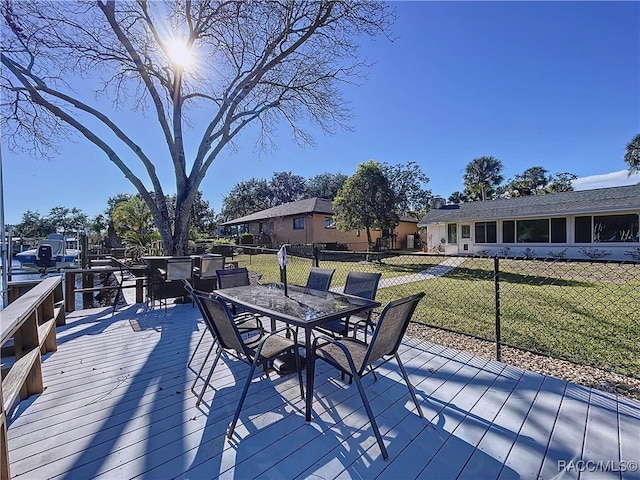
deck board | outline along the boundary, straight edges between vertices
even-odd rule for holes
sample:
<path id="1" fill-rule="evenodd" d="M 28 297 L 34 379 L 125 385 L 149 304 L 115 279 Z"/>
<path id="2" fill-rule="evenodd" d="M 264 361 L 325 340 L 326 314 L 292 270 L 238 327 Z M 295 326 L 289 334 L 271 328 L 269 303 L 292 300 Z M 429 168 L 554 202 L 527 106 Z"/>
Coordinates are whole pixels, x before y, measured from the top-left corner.
<path id="1" fill-rule="evenodd" d="M 420 419 L 394 361 L 381 367 L 378 382 L 368 375 L 363 382 L 391 458 L 384 462 L 355 386 L 340 381 L 338 373 L 323 362 L 318 362 L 312 421 L 306 425 L 296 375 L 254 380 L 231 442 L 224 437 L 249 368 L 239 361 L 220 361 L 199 409 L 189 388 L 212 340 L 207 336 L 190 369 L 185 367 L 204 327 L 190 304 L 152 310 L 140 305 L 122 307 L 112 317 L 110 308 L 79 311 L 67 316 L 67 325 L 58 327 L 58 351 L 43 356 L 44 393 L 23 400 L 9 414 L 9 450 L 13 478 L 311 478 L 551 478 L 558 475 L 558 461 L 583 460 L 630 462 L 639 458 L 640 403 L 419 340 L 406 338 L 399 351 L 426 418 Z M 607 478 L 638 479 L 638 472 L 604 472 Z M 603 477 L 602 472 L 584 472 L 581 478 Z M 567 472 L 567 478 L 578 478 L 577 472 Z"/>

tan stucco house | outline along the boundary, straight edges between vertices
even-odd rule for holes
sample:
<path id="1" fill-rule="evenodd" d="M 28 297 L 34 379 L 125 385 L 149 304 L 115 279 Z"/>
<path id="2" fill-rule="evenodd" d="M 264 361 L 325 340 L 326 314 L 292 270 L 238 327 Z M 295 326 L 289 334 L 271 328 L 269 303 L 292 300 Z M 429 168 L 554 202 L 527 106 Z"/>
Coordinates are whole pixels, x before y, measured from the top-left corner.
<path id="1" fill-rule="evenodd" d="M 355 230 L 344 232 L 337 229 L 333 217 L 332 201 L 320 198 L 312 198 L 280 205 L 222 223 L 222 226 L 243 226 L 244 231 L 254 236 L 254 243 L 270 243 L 275 246 L 282 244 L 309 244 L 316 243 L 348 245 L 351 250 L 367 249 L 366 231 L 362 230 Z M 394 231 L 389 243 L 391 248 L 406 248 L 407 236 L 417 232 L 417 219 L 403 218 Z M 371 231 L 373 242 L 379 242 L 383 236 L 383 232 L 379 228 Z"/>

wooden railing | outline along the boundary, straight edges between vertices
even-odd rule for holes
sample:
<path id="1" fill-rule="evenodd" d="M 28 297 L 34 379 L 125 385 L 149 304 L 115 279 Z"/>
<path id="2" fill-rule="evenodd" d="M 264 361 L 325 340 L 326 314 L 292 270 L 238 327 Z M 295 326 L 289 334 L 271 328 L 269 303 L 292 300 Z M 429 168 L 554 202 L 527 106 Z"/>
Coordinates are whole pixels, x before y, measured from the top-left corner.
<path id="1" fill-rule="evenodd" d="M 65 269 L 65 308 L 66 312 L 71 312 L 75 311 L 75 294 L 83 294 L 83 303 L 92 304 L 94 293 L 106 290 L 136 288 L 136 303 L 141 303 L 145 301 L 144 296 L 144 289 L 146 281 L 145 274 L 146 266 L 129 266 L 121 263 L 116 259 L 110 259 L 112 266 L 101 266 L 94 268 Z M 118 285 L 101 285 L 95 286 L 94 279 L 96 275 L 103 275 L 116 274 L 120 275 L 119 282 L 123 281 L 122 276 L 125 272 L 133 275 L 135 280 L 132 284 Z M 81 287 L 76 287 L 76 280 L 78 275 L 82 275 Z"/>
<path id="2" fill-rule="evenodd" d="M 42 371 L 41 355 L 57 350 L 56 326 L 66 324 L 63 303 L 62 277 L 50 277 L 36 282 L 9 282 L 9 303 L 0 313 L 0 343 L 3 367 L 0 391 L 0 478 L 4 480 L 10 478 L 7 437 L 7 424 L 6 413 L 12 408 L 16 401 L 44 391 Z"/>

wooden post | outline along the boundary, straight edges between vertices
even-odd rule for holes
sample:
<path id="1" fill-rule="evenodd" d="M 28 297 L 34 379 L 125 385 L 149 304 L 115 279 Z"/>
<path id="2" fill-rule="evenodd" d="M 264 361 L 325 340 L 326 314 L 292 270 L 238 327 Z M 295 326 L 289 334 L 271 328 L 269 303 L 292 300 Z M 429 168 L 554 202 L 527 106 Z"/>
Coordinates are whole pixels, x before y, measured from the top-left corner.
<path id="1" fill-rule="evenodd" d="M 93 288 L 94 284 L 94 277 L 93 273 L 82 273 L 82 288 L 85 289 Z M 93 296 L 92 292 L 87 291 L 82 293 L 83 303 L 83 309 L 90 308 L 93 306 Z"/>
<path id="2" fill-rule="evenodd" d="M 64 276 L 65 280 L 65 296 L 64 294 L 65 302 L 65 312 L 71 312 L 75 311 L 75 296 L 74 292 L 75 286 L 75 279 L 76 275 L 73 273 L 65 272 Z"/>
<path id="3" fill-rule="evenodd" d="M 10 480 L 10 464 L 9 460 L 7 426 L 6 415 L 3 404 L 2 383 L 0 380 L 0 480 Z"/>

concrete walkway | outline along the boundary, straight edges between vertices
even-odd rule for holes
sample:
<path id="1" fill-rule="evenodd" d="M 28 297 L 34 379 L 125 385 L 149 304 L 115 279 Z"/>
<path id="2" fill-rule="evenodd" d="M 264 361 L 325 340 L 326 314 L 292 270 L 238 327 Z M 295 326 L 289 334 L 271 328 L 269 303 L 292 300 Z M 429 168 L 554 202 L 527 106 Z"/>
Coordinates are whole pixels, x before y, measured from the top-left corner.
<path id="1" fill-rule="evenodd" d="M 465 258 L 449 258 L 438 264 L 430 267 L 419 272 L 407 275 L 381 279 L 378 288 L 384 288 L 409 283 L 433 279 L 445 275 L 465 261 Z"/>

